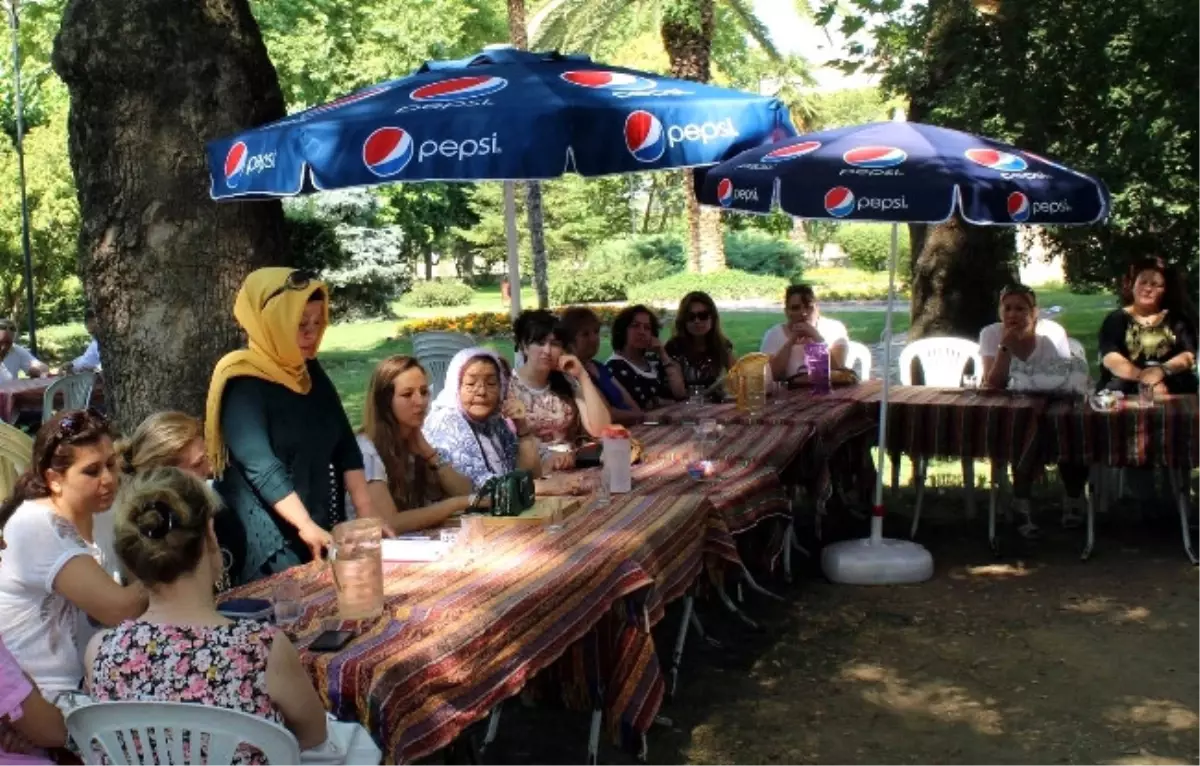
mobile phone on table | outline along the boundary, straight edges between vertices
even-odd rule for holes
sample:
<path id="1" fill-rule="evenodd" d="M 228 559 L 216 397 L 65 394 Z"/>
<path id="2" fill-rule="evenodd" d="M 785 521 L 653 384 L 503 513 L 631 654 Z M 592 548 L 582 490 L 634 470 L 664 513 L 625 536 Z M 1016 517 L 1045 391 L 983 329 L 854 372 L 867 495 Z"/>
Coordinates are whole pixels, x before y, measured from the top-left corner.
<path id="1" fill-rule="evenodd" d="M 326 630 L 316 637 L 307 647 L 310 651 L 317 652 L 331 652 L 338 651 L 350 642 L 355 636 L 354 631 L 338 630 Z"/>

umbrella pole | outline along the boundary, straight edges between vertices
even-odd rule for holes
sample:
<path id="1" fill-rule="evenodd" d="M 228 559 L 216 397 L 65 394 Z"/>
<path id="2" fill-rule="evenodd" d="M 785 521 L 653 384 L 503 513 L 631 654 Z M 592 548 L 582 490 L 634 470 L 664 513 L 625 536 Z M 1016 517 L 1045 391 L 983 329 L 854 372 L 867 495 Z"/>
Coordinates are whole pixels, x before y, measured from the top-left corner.
<path id="1" fill-rule="evenodd" d="M 511 181 L 504 181 L 504 203 L 507 249 L 508 279 L 510 287 L 510 316 L 515 320 L 521 311 L 520 295 L 521 297 L 520 271 L 516 217 L 515 183 Z"/>
<path id="2" fill-rule="evenodd" d="M 891 244 L 889 260 L 889 281 L 888 296 L 883 337 L 883 365 L 882 369 L 883 383 L 880 407 L 880 417 L 878 435 L 877 474 L 874 501 L 872 512 L 870 539 L 872 546 L 881 543 L 883 522 L 885 511 L 883 496 L 883 482 L 885 457 L 887 453 L 886 445 L 891 364 L 892 336 L 892 311 L 895 299 L 895 280 L 898 252 L 898 224 L 893 223 L 891 229 Z"/>

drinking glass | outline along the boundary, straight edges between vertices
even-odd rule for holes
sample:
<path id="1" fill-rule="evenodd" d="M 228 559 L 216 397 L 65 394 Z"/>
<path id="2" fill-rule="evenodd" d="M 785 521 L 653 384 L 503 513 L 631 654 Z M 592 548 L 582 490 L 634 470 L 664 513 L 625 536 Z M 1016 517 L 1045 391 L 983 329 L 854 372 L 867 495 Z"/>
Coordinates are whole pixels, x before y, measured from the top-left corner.
<path id="1" fill-rule="evenodd" d="M 1154 386 L 1146 383 L 1139 383 L 1139 405 L 1143 408 L 1150 408 L 1154 406 L 1155 399 Z"/>
<path id="2" fill-rule="evenodd" d="M 968 399 L 973 400 L 977 397 L 980 380 L 978 374 L 964 374 L 962 378 L 962 386 L 969 391 Z"/>
<path id="3" fill-rule="evenodd" d="M 469 559 L 474 559 L 482 550 L 485 533 L 484 520 L 482 516 L 477 514 L 469 514 L 462 517 L 460 531 L 456 543 L 456 547 L 460 548 Z"/>
<path id="4" fill-rule="evenodd" d="M 273 606 L 275 623 L 286 632 L 291 629 L 302 614 L 303 610 L 302 600 L 303 596 L 299 583 L 291 580 L 284 580 L 275 587 L 273 594 Z"/>

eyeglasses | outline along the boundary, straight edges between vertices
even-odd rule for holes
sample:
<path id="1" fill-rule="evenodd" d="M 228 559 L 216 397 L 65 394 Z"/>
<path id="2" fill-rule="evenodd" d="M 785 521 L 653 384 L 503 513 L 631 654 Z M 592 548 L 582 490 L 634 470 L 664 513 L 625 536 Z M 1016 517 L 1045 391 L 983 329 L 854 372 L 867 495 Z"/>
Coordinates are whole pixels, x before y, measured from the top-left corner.
<path id="1" fill-rule="evenodd" d="M 691 312 L 688 316 L 688 321 L 708 321 L 711 317 L 711 312 L 706 310 L 701 311 Z"/>
<path id="2" fill-rule="evenodd" d="M 313 281 L 316 281 L 317 276 L 311 272 L 306 270 L 293 270 L 287 277 L 284 284 L 268 295 L 263 301 L 260 309 L 265 309 L 266 305 L 272 300 L 287 291 L 301 291 L 307 289 Z"/>
<path id="3" fill-rule="evenodd" d="M 467 381 L 465 380 L 460 383 L 460 389 L 464 389 L 474 391 L 482 390 L 487 391 L 494 391 L 499 389 L 500 385 L 499 381 L 493 380 Z"/>

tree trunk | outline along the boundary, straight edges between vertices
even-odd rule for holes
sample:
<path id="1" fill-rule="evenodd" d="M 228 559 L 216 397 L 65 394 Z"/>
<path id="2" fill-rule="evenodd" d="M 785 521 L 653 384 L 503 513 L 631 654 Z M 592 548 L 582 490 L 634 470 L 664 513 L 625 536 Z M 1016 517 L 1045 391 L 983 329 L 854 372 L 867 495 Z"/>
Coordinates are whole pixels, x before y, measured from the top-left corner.
<path id="1" fill-rule="evenodd" d="M 911 325 L 908 335 L 909 340 L 925 337 L 953 336 L 976 340 L 982 327 L 997 320 L 997 298 L 1000 287 L 1014 280 L 1012 262 L 1015 252 L 1014 232 L 1010 227 L 984 227 L 968 225 L 957 217 L 946 223 L 934 226 L 910 225 L 910 239 L 912 250 Z"/>
<path id="2" fill-rule="evenodd" d="M 1015 238 L 1011 227 L 982 227 L 970 225 L 956 217 L 942 225 L 909 225 L 912 266 L 910 340 L 928 336 L 952 335 L 976 340 L 982 327 L 997 320 L 997 296 L 1003 285 L 1014 280 Z M 920 122 L 935 110 L 944 85 L 952 81 L 956 66 L 953 45 L 943 42 L 952 39 L 974 11 L 967 0 L 933 0 L 929 5 L 931 24 L 923 55 L 926 74 L 922 87 L 910 94 L 908 120 Z"/>
<path id="3" fill-rule="evenodd" d="M 539 309 L 549 308 L 548 281 L 548 266 L 544 234 L 544 221 L 542 188 L 539 182 L 534 181 L 526 183 L 527 220 L 529 229 L 533 280 L 537 296 Z M 524 0 L 508 0 L 507 5 L 510 40 L 515 47 L 524 50 L 528 49 L 528 37 L 526 21 L 526 10 Z"/>
<path id="4" fill-rule="evenodd" d="M 432 281 L 433 277 L 433 254 L 431 249 L 428 247 L 424 249 L 423 258 L 425 270 L 425 281 Z"/>
<path id="5" fill-rule="evenodd" d="M 105 371 L 106 400 L 120 429 L 128 434 L 145 415 L 168 408 L 202 415 L 212 370 L 217 359 L 243 341 L 231 312 L 236 292 L 248 271 L 287 259 L 280 202 L 212 203 L 204 147 L 207 140 L 283 116 L 284 108 L 277 77 L 246 0 L 124 0 L 120 2 L 68 0 L 52 61 L 70 92 L 69 150 L 81 211 L 79 262 L 88 302 L 96 309 Z"/>
<path id="6" fill-rule="evenodd" d="M 711 51 L 714 27 L 713 0 L 671 0 L 664 4 L 660 31 L 664 46 L 669 58 L 672 77 L 708 83 L 711 73 Z M 692 173 L 684 171 L 688 225 L 688 270 L 694 273 L 718 271 L 725 268 L 725 256 L 720 211 L 701 207 L 694 194 Z"/>

